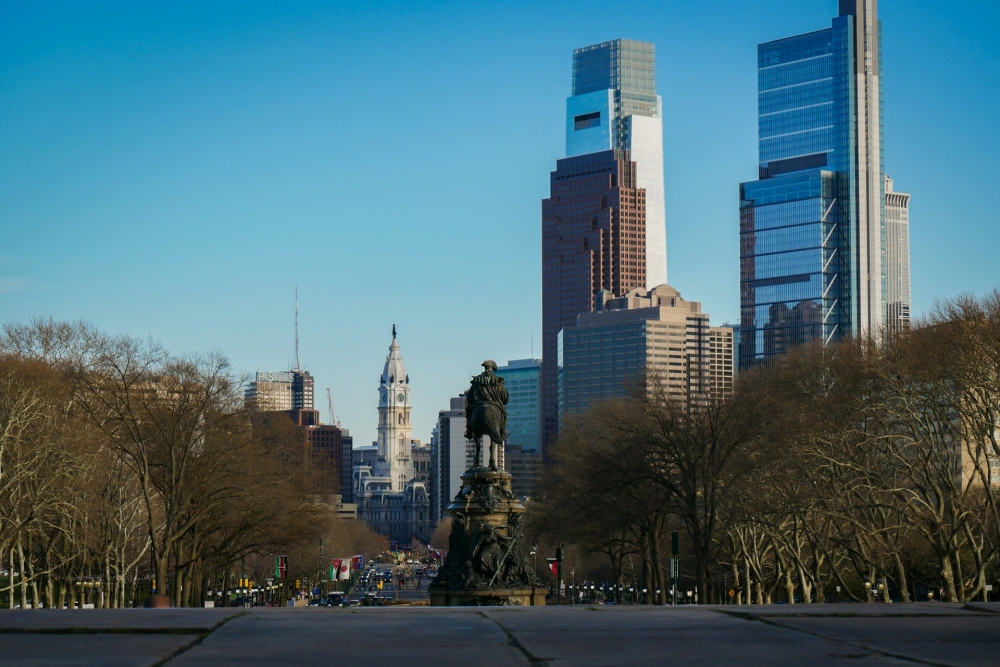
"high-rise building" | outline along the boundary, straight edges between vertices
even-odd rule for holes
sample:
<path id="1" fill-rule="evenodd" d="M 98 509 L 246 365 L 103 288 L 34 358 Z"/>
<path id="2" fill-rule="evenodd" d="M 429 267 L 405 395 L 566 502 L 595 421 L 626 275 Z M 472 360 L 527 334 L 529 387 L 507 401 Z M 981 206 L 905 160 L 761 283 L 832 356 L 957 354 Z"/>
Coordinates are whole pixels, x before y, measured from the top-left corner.
<path id="1" fill-rule="evenodd" d="M 314 409 L 314 381 L 311 375 L 308 371 L 294 370 L 289 373 L 291 377 L 292 392 L 291 396 L 292 402 L 292 409 L 303 409 L 310 410 Z"/>
<path id="2" fill-rule="evenodd" d="M 314 380 L 308 371 L 293 371 L 284 372 L 257 372 L 245 392 L 245 398 L 255 404 L 258 410 L 264 412 L 298 410 L 312 410 L 314 406 L 313 395 Z"/>
<path id="3" fill-rule="evenodd" d="M 292 374 L 288 372 L 257 372 L 245 391 L 245 397 L 247 401 L 253 403 L 260 412 L 288 411 L 292 409 Z"/>
<path id="4" fill-rule="evenodd" d="M 541 447 L 554 438 L 558 430 L 557 336 L 563 327 L 573 325 L 577 315 L 592 310 L 593 294 L 605 289 L 617 297 L 634 288 L 650 289 L 667 281 L 666 235 L 663 166 L 662 99 L 656 94 L 655 49 L 650 43 L 619 39 L 573 50 L 572 96 L 567 99 L 566 126 L 566 159 L 560 160 L 550 182 L 550 197 L 543 201 L 543 338 Z"/>
<path id="5" fill-rule="evenodd" d="M 505 470 L 512 475 L 512 492 L 523 501 L 532 496 L 542 469 L 542 455 L 538 451 L 517 445 L 507 444 L 505 448 Z"/>
<path id="6" fill-rule="evenodd" d="M 585 412 L 595 401 L 625 397 L 632 390 L 650 386 L 655 379 L 670 398 L 690 404 L 700 404 L 729 395 L 733 387 L 733 333 L 730 327 L 712 327 L 699 302 L 685 301 L 678 291 L 666 284 L 652 290 L 634 289 L 617 299 L 605 291 L 595 296 L 596 311 L 580 314 L 575 325 L 561 330 L 559 350 L 559 396 L 560 416 Z"/>
<path id="7" fill-rule="evenodd" d="M 741 367 L 762 363 L 796 345 L 814 341 L 828 343 L 848 336 L 881 334 L 886 320 L 887 285 L 894 280 L 887 275 L 884 173 L 882 154 L 881 51 L 881 25 L 877 18 L 877 0 L 840 0 L 840 11 L 830 28 L 758 45 L 759 180 L 740 185 L 741 259 Z"/>
<path id="8" fill-rule="evenodd" d="M 885 180 L 886 214 L 886 260 L 887 274 L 886 307 L 887 314 L 886 323 L 887 330 L 891 333 L 898 333 L 909 330 L 911 325 L 911 305 L 909 227 L 909 207 L 910 195 L 894 191 L 893 180 L 887 175 Z"/>
<path id="9" fill-rule="evenodd" d="M 466 420 L 463 395 L 450 399 L 450 406 L 448 410 L 440 411 L 432 443 L 432 465 L 436 496 L 432 503 L 432 517 L 435 522 L 448 515 L 446 510 L 462 486 L 461 475 L 471 466 L 474 446 L 472 442 L 465 438 Z"/>
<path id="10" fill-rule="evenodd" d="M 614 149 L 626 150 L 637 166 L 636 187 L 645 191 L 646 210 L 645 214 L 646 288 L 650 288 L 667 282 L 667 267 L 663 155 L 662 100 L 656 93 L 655 46 L 650 43 L 619 39 L 573 50 L 572 96 L 567 100 L 566 131 L 566 156 L 570 157 Z"/>
<path id="11" fill-rule="evenodd" d="M 507 365 L 498 368 L 496 374 L 504 379 L 509 396 L 509 402 L 507 406 L 507 437 L 505 443 L 509 445 L 518 445 L 529 451 L 540 452 L 541 432 L 541 390 L 540 383 L 541 359 L 509 360 Z"/>
<path id="12" fill-rule="evenodd" d="M 645 192 L 636 186 L 636 164 L 630 160 L 627 151 L 614 150 L 558 160 L 556 171 L 551 174 L 550 197 L 542 202 L 543 249 L 542 276 L 543 362 L 541 367 L 544 447 L 558 432 L 558 399 L 557 354 L 559 332 L 565 327 L 574 325 L 577 315 L 592 310 L 594 294 L 604 289 L 617 296 L 646 284 L 645 241 Z"/>
<path id="13" fill-rule="evenodd" d="M 415 537 L 425 542 L 429 539 L 432 527 L 429 497 L 424 483 L 415 479 L 413 464 L 410 416 L 410 385 L 396 337 L 396 330 L 393 326 L 393 337 L 379 382 L 377 458 L 373 467 L 357 466 L 353 474 L 355 501 L 358 505 L 358 517 L 367 522 L 379 533 L 394 541 L 407 542 Z"/>

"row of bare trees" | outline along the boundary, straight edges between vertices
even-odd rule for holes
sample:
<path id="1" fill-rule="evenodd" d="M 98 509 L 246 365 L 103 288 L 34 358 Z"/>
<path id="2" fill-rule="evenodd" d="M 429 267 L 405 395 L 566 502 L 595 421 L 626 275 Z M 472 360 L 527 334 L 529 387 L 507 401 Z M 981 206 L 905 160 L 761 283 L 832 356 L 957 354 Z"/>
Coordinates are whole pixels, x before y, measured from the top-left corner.
<path id="1" fill-rule="evenodd" d="M 244 401 L 242 388 L 222 354 L 177 358 L 152 341 L 103 334 L 87 325 L 37 321 L 27 325 L 7 325 L 0 339 L 0 566 L 6 603 L 62 608 L 86 601 L 105 608 L 133 605 L 153 587 L 169 595 L 176 606 L 200 606 L 217 586 L 225 589 L 248 555 L 265 562 L 271 554 L 305 554 L 290 560 L 291 575 L 306 578 L 319 570 L 316 545 L 323 541 L 347 554 L 380 550 L 383 544 L 369 531 L 342 526 L 330 497 L 322 494 L 303 453 L 304 438 L 289 420 L 260 419 Z"/>
<path id="2" fill-rule="evenodd" d="M 798 349 L 765 368 L 741 374 L 734 396 L 695 409 L 670 400 L 653 379 L 626 399 L 599 403 L 584 415 L 568 420 L 529 513 L 535 533 L 573 546 L 580 559 L 580 575 L 619 583 L 634 581 L 646 591 L 646 602 L 665 602 L 667 594 L 665 543 L 671 530 L 681 531 L 683 568 L 702 601 L 749 603 L 828 601 L 834 597 L 861 601 L 941 598 L 963 601 L 986 596 L 986 585 L 1000 579 L 1000 497 L 1000 290 L 982 298 L 964 297 L 938 305 L 931 316 L 909 333 L 872 342 L 857 341 Z"/>

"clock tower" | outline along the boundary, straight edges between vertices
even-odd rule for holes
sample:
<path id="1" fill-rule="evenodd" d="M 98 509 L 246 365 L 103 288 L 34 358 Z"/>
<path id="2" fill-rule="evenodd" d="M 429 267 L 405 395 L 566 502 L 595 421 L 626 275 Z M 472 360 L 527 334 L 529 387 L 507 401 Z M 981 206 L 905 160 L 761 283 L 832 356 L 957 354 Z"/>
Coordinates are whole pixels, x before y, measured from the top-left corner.
<path id="1" fill-rule="evenodd" d="M 391 480 L 391 491 L 402 492 L 407 484 L 414 476 L 411 448 L 411 416 L 409 380 L 396 339 L 396 328 L 393 324 L 392 340 L 382 373 L 380 377 L 378 414 L 379 418 L 377 446 L 378 450 L 377 461 L 373 475 Z"/>

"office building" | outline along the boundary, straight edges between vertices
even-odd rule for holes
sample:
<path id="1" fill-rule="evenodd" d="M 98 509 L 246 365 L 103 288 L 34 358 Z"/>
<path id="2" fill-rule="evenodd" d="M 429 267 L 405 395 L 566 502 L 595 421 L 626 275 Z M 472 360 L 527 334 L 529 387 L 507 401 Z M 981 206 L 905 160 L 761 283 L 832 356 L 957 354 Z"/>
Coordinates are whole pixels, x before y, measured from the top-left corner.
<path id="1" fill-rule="evenodd" d="M 512 491 L 522 501 L 529 499 L 533 494 L 542 469 L 542 456 L 537 449 L 531 449 L 518 445 L 506 444 L 505 449 L 505 470 L 512 475 Z"/>
<path id="2" fill-rule="evenodd" d="M 637 166 L 636 187 L 645 191 L 646 288 L 650 288 L 667 282 L 667 263 L 664 188 L 662 102 L 656 91 L 655 46 L 650 43 L 621 39 L 576 49 L 573 54 L 572 96 L 567 99 L 566 128 L 566 156 L 571 157 L 615 149 L 627 150 Z"/>
<path id="3" fill-rule="evenodd" d="M 471 466 L 474 449 L 473 442 L 465 438 L 466 422 L 464 403 L 465 395 L 450 399 L 450 409 L 439 412 L 438 420 L 432 440 L 432 467 L 434 475 L 436 496 L 434 500 L 432 515 L 435 523 L 448 516 L 446 510 L 462 486 L 461 475 Z"/>
<path id="4" fill-rule="evenodd" d="M 290 371 L 288 372 L 257 372 L 244 393 L 246 400 L 255 404 L 259 411 L 264 412 L 298 410 L 312 410 L 314 406 L 313 395 L 314 380 L 308 371 Z"/>
<path id="5" fill-rule="evenodd" d="M 645 193 L 636 185 L 636 164 L 629 159 L 628 151 L 614 150 L 560 159 L 550 181 L 550 196 L 542 205 L 543 238 L 542 277 L 543 360 L 541 372 L 544 446 L 554 438 L 558 429 L 558 406 L 557 349 L 559 332 L 565 327 L 574 325 L 578 314 L 592 311 L 593 295 L 603 289 L 618 297 L 632 289 L 644 287 L 646 282 L 645 245 Z"/>
<path id="6" fill-rule="evenodd" d="M 507 408 L 507 435 L 505 444 L 522 446 L 525 450 L 540 452 L 541 432 L 541 389 L 540 384 L 541 362 L 540 358 L 508 361 L 507 365 L 498 368 L 495 374 L 504 378 L 509 397 Z"/>
<path id="7" fill-rule="evenodd" d="M 245 397 L 247 401 L 255 405 L 258 411 L 267 412 L 288 411 L 292 409 L 293 402 L 292 397 L 292 374 L 288 372 L 257 372 L 245 391 Z"/>
<path id="8" fill-rule="evenodd" d="M 881 32 L 876 0 L 840 0 L 840 11 L 831 28 L 762 44 L 758 48 L 759 180 L 740 185 L 741 263 L 741 367 L 763 364 L 794 346 L 815 341 L 825 344 L 850 336 L 881 334 L 887 320 L 887 286 L 896 279 L 888 275 L 886 239 L 885 186 L 882 151 Z"/>
<path id="9" fill-rule="evenodd" d="M 886 294 L 886 327 L 890 335 L 910 330 L 911 324 L 911 290 L 910 286 L 909 209 L 910 194 L 895 192 L 893 180 L 887 175 L 885 180 L 886 248 L 887 285 Z"/>
<path id="10" fill-rule="evenodd" d="M 379 387 L 377 456 L 373 466 L 358 465 L 353 472 L 354 499 L 358 506 L 358 517 L 370 524 L 375 531 L 393 541 L 408 543 L 414 538 L 427 542 L 432 530 L 430 502 L 425 484 L 415 479 L 412 455 L 410 385 L 396 337 L 396 330 L 393 326 L 393 337 L 380 379 Z"/>
<path id="11" fill-rule="evenodd" d="M 563 329 L 559 338 L 559 417 L 585 412 L 595 401 L 626 397 L 629 392 L 651 388 L 653 382 L 659 382 L 668 397 L 689 405 L 705 404 L 711 400 L 724 398 L 732 392 L 734 359 L 732 329 L 727 327 L 711 327 L 708 314 L 701 312 L 701 303 L 684 300 L 678 291 L 666 284 L 651 290 L 635 289 L 616 299 L 605 290 L 595 295 L 595 311 L 580 314 L 575 325 Z"/>
<path id="12" fill-rule="evenodd" d="M 294 370 L 290 372 L 292 389 L 291 395 L 292 405 L 292 409 L 301 409 L 312 410 L 314 407 L 314 381 L 311 375 L 308 371 Z"/>

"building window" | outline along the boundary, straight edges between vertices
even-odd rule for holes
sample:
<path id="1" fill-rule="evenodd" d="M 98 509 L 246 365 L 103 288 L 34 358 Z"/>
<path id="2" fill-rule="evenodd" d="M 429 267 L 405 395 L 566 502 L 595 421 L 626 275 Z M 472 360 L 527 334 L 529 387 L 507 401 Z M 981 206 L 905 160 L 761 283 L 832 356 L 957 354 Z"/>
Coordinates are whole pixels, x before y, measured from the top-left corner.
<path id="1" fill-rule="evenodd" d="M 592 113 L 586 114 L 574 117 L 574 130 L 576 131 L 588 129 L 600 126 L 601 112 L 594 112 Z"/>

